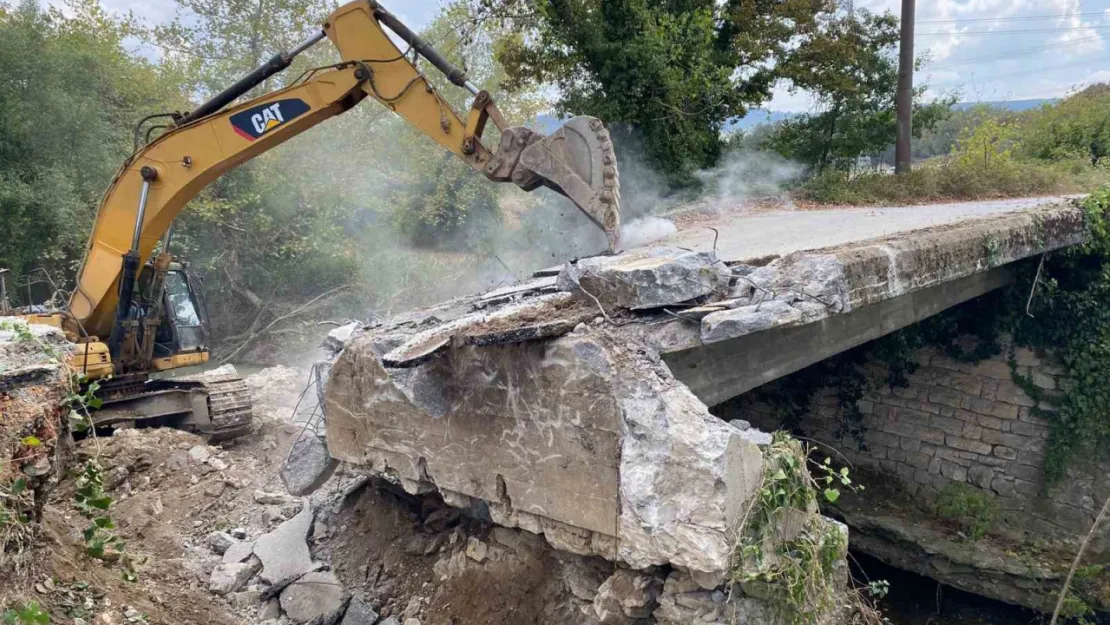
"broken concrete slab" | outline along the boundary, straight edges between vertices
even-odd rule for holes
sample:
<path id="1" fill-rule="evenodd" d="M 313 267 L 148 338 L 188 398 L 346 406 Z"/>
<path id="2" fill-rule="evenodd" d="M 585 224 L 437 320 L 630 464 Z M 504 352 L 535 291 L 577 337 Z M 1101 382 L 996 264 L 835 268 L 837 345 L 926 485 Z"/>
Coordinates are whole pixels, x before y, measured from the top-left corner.
<path id="1" fill-rule="evenodd" d="M 758 486 L 768 433 L 730 426 L 709 414 L 705 404 L 721 402 L 753 379 L 772 380 L 806 358 L 820 358 L 905 325 L 902 318 L 930 314 L 1001 285 L 992 265 L 1082 240 L 1083 226 L 1074 207 L 1055 207 L 1035 216 L 1019 215 L 911 235 L 912 241 L 886 239 L 751 263 L 734 271 L 711 263 L 722 288 L 705 290 L 708 282 L 650 277 L 668 261 L 665 253 L 584 260 L 564 272 L 562 286 L 582 293 L 520 294 L 500 304 L 466 298 L 355 334 L 333 366 L 325 394 L 331 455 L 387 476 L 412 493 L 439 491 L 449 506 L 487 509 L 494 523 L 543 535 L 555 547 L 576 554 L 593 554 L 638 569 L 670 564 L 705 591 L 725 579 L 743 505 Z M 655 289 L 598 277 L 603 267 L 661 285 Z M 837 335 L 838 322 L 870 311 L 883 313 Z M 749 362 L 736 340 L 760 340 L 760 360 Z M 535 329 L 549 324 L 567 328 L 571 331 L 551 337 Z M 786 340 L 801 329 L 825 334 L 805 340 Z M 884 309 L 920 296 L 910 312 Z M 692 319 L 682 318 L 682 307 L 697 310 Z M 692 283 L 698 294 L 677 290 Z M 931 289 L 953 289 L 938 296 Z"/>
<path id="2" fill-rule="evenodd" d="M 281 479 L 289 493 L 296 496 L 304 496 L 310 494 L 321 486 L 332 476 L 338 464 L 328 453 L 326 445 L 322 439 L 313 432 L 306 432 L 293 443 L 291 451 L 280 472 Z"/>
<path id="3" fill-rule="evenodd" d="M 209 591 L 219 595 L 224 595 L 241 590 L 260 568 L 260 564 L 256 559 L 246 562 L 216 565 L 211 574 L 209 584 Z"/>
<path id="4" fill-rule="evenodd" d="M 339 620 L 350 596 L 335 574 L 329 571 L 308 573 L 288 585 L 280 594 L 280 606 L 293 623 L 313 623 L 317 625 L 332 625 Z"/>
<path id="5" fill-rule="evenodd" d="M 668 248 L 653 248 L 608 256 L 583 259 L 563 267 L 558 278 L 559 289 L 570 292 L 584 292 L 591 299 L 595 298 L 607 308 L 616 307 L 632 310 L 642 310 L 675 305 L 727 291 L 732 272 L 711 253 L 700 253 Z"/>
<path id="6" fill-rule="evenodd" d="M 252 556 L 254 552 L 254 542 L 244 542 L 236 541 L 227 547 L 223 554 L 222 561 L 225 564 L 231 564 L 244 562 Z"/>
<path id="7" fill-rule="evenodd" d="M 314 518 L 314 513 L 306 499 L 300 513 L 280 525 L 273 531 L 260 537 L 254 545 L 254 554 L 260 559 L 263 566 L 261 574 L 262 579 L 271 584 L 276 584 L 301 576 L 315 568 L 307 543 L 307 537 Z"/>
<path id="8" fill-rule="evenodd" d="M 449 500 L 452 494 L 484 500 L 496 522 L 543 533 L 554 546 L 576 553 L 596 553 L 641 567 L 672 562 L 711 574 L 724 574 L 731 554 L 731 530 L 745 501 L 757 484 L 762 461 L 758 448 L 744 439 L 741 432 L 710 415 L 706 407 L 672 378 L 659 360 L 621 342 L 606 329 L 584 327 L 554 341 L 485 347 L 463 346 L 414 369 L 400 370 L 383 367 L 371 334 L 355 337 L 333 367 L 327 395 L 328 443 L 332 456 L 396 476 L 408 488 L 439 488 Z"/>

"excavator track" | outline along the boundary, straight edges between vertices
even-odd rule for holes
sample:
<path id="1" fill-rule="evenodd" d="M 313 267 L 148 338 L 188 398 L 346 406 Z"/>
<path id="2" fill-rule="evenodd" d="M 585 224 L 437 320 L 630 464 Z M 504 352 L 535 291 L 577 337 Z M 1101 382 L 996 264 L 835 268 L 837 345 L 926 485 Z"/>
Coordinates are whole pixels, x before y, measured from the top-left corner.
<path id="1" fill-rule="evenodd" d="M 208 393 L 209 418 L 214 429 L 206 433 L 212 443 L 240 436 L 248 432 L 253 418 L 251 397 L 249 389 L 243 379 L 229 375 L 227 379 L 201 383 Z"/>
<path id="2" fill-rule="evenodd" d="M 238 373 L 217 371 L 187 376 L 162 379 L 148 379 L 145 374 L 125 375 L 105 382 L 98 396 L 105 402 L 100 409 L 92 412 L 93 422 L 97 427 L 120 427 L 123 423 L 135 426 L 167 426 L 181 428 L 207 437 L 210 442 L 224 441 L 249 433 L 253 416 L 250 390 Z"/>
<path id="3" fill-rule="evenodd" d="M 168 379 L 167 383 L 178 385 L 186 385 L 191 388 L 204 390 L 207 395 L 208 423 L 195 425 L 199 432 L 207 436 L 212 443 L 239 437 L 249 431 L 253 417 L 252 401 L 250 391 L 244 380 L 234 373 L 205 373 L 192 376 Z"/>

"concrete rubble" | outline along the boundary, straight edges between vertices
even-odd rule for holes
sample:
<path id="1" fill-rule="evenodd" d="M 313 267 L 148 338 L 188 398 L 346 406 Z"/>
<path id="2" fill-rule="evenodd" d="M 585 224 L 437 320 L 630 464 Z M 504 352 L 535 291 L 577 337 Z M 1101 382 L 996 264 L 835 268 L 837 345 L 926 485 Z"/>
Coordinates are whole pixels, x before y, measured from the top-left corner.
<path id="1" fill-rule="evenodd" d="M 577 261 L 525 284 L 415 312 L 351 334 L 331 368 L 325 399 L 329 451 L 333 457 L 392 477 L 413 493 L 439 491 L 448 503 L 464 508 L 483 501 L 495 523 L 543 534 L 553 546 L 572 553 L 598 555 L 636 569 L 665 564 L 681 568 L 710 590 L 725 579 L 741 508 L 758 485 L 767 433 L 720 422 L 682 379 L 690 373 L 675 370 L 668 358 L 782 327 L 799 326 L 851 312 L 1082 239 L 1082 221 L 1076 208 L 1056 206 L 1033 215 L 1012 215 L 769 260 L 724 262 L 711 254 L 663 247 Z"/>
<path id="2" fill-rule="evenodd" d="M 280 477 L 288 492 L 296 496 L 308 495 L 317 489 L 330 478 L 338 463 L 330 456 L 323 440 L 312 432 L 306 432 L 294 442 L 288 458 L 281 470 Z"/>
<path id="3" fill-rule="evenodd" d="M 253 552 L 262 562 L 261 578 L 270 584 L 284 583 L 297 578 L 313 570 L 314 566 L 306 541 L 314 517 L 312 509 L 306 502 L 299 514 L 283 523 L 275 530 L 259 538 L 255 544 Z"/>

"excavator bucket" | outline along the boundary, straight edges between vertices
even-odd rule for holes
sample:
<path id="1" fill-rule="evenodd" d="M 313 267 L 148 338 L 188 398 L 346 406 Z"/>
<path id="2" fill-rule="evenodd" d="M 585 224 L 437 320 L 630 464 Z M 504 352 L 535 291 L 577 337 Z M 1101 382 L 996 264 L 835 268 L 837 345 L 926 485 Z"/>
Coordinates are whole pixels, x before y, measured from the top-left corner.
<path id="1" fill-rule="evenodd" d="M 567 197 L 606 235 L 611 253 L 618 251 L 620 246 L 620 194 L 619 177 L 616 158 L 609 132 L 598 118 L 578 115 L 546 137 L 524 127 L 515 127 L 504 130 L 498 151 L 486 174 L 495 179 L 502 179 L 511 170 L 511 180 L 525 190 L 530 191 L 542 185 Z"/>

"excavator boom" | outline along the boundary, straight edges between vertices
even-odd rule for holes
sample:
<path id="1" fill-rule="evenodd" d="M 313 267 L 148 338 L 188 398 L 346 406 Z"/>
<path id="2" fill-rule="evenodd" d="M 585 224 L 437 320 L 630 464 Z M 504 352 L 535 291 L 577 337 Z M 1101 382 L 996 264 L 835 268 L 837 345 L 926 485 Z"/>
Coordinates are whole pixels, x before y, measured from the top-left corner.
<path id="1" fill-rule="evenodd" d="M 184 206 L 218 176 L 323 121 L 347 111 L 367 97 L 376 99 L 493 181 L 513 183 L 528 191 L 543 185 L 567 197 L 606 234 L 611 252 L 620 246 L 619 187 L 616 159 L 608 132 L 597 118 L 577 117 L 549 136 L 506 124 L 491 97 L 467 81 L 466 76 L 373 0 L 360 0 L 337 8 L 320 31 L 292 50 L 275 57 L 191 113 L 176 118 L 173 127 L 136 151 L 118 172 L 102 200 L 69 308 L 89 335 L 106 336 L 119 333 L 122 321 L 133 319 L 132 298 L 137 275 Z M 236 100 L 277 72 L 287 69 L 294 57 L 326 37 L 337 47 L 342 62 L 315 71 L 284 89 L 234 105 Z M 405 53 L 410 51 L 423 57 L 455 84 L 470 91 L 476 97 L 465 118 L 459 116 Z M 493 152 L 481 142 L 483 131 L 490 120 L 501 132 L 500 143 Z M 408 48 L 403 52 L 382 27 L 388 27 Z"/>

